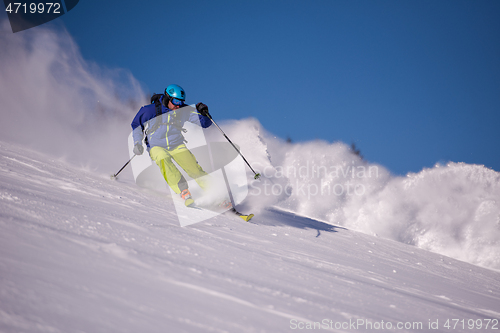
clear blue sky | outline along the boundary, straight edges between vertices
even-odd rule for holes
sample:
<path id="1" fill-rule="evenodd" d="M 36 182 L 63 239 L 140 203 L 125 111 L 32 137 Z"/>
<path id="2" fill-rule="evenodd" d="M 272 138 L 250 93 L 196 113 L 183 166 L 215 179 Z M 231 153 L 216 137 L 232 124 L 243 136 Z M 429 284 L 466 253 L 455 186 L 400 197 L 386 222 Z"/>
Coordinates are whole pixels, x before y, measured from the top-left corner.
<path id="1" fill-rule="evenodd" d="M 257 1 L 172 1 L 82 0 L 75 8 L 60 19 L 77 42 L 85 59 L 107 67 L 127 68 L 143 86 L 146 92 L 159 92 L 172 82 L 185 87 L 189 103 L 202 101 L 208 105 L 215 120 L 256 117 L 268 131 L 284 139 L 289 137 L 295 142 L 317 139 L 355 143 L 368 161 L 382 164 L 396 174 L 419 171 L 436 163 L 450 161 L 483 164 L 500 172 L 500 1 L 470 0 L 409 0 Z"/>

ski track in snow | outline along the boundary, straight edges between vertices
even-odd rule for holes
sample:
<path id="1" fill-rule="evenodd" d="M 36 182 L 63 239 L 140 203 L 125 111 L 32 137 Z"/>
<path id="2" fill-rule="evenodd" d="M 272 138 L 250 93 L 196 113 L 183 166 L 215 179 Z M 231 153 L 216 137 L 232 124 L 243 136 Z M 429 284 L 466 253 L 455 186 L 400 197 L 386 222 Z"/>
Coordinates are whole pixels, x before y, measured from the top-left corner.
<path id="1" fill-rule="evenodd" d="M 92 174 L 20 147 L 1 144 L 0 169 L 0 332 L 290 332 L 328 320 L 337 323 L 361 320 L 377 323 L 421 322 L 425 331 L 430 321 L 440 320 L 440 332 L 448 332 L 443 326 L 446 319 L 498 319 L 500 311 L 500 273 L 393 241 L 374 237 L 274 208 L 268 208 L 256 216 L 253 223 L 245 223 L 236 218 L 221 216 L 185 228 L 179 227 L 170 196 Z M 372 331 L 363 325 L 355 331 Z M 346 327 L 332 331 L 354 331 Z"/>

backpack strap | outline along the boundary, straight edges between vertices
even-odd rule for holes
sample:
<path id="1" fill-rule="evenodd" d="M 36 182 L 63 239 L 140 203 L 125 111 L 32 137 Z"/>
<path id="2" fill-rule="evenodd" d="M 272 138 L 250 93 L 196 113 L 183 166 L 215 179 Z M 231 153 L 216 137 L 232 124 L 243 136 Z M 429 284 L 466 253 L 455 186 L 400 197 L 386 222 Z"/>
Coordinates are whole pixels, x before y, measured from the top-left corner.
<path id="1" fill-rule="evenodd" d="M 162 111 L 161 104 L 160 100 L 163 95 L 164 94 L 158 94 L 154 93 L 151 97 L 151 104 L 155 103 L 156 115 L 157 116 L 158 116 L 162 114 Z"/>
<path id="2" fill-rule="evenodd" d="M 159 127 L 161 123 L 160 118 L 157 118 L 162 115 L 162 106 L 160 100 L 163 95 L 164 94 L 159 94 L 153 93 L 150 100 L 151 104 L 155 104 L 155 108 L 156 114 L 154 123 L 151 126 L 146 132 L 146 135 L 155 131 Z"/>

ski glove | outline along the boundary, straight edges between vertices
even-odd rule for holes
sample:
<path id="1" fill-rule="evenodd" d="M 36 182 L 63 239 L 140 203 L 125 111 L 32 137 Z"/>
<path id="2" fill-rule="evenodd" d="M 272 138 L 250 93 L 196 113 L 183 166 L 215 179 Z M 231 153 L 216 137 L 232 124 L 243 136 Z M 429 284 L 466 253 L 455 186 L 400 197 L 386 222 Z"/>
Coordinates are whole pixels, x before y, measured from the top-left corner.
<path id="1" fill-rule="evenodd" d="M 136 155 L 142 155 L 144 150 L 143 145 L 140 143 L 136 143 L 133 149 L 133 153 Z"/>
<path id="2" fill-rule="evenodd" d="M 196 108 L 199 113 L 204 116 L 209 117 L 210 117 L 208 109 L 208 107 L 204 104 L 200 102 L 201 103 L 196 104 Z"/>

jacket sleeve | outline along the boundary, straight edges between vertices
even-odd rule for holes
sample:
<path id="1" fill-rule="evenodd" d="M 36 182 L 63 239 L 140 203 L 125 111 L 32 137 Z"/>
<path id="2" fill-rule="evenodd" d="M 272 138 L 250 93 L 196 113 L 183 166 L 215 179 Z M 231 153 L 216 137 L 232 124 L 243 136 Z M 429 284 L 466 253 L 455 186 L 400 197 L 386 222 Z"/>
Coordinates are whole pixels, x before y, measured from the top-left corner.
<path id="1" fill-rule="evenodd" d="M 133 120 L 131 124 L 133 132 L 133 136 L 134 144 L 140 142 L 142 142 L 144 134 L 145 125 L 148 120 L 149 120 L 148 115 L 148 108 L 144 106 L 143 106 L 136 115 Z"/>
<path id="2" fill-rule="evenodd" d="M 192 111 L 191 110 L 188 121 L 193 123 L 198 124 L 203 128 L 207 128 L 207 127 L 211 126 L 212 122 L 208 117 L 201 115 L 196 109 Z"/>

